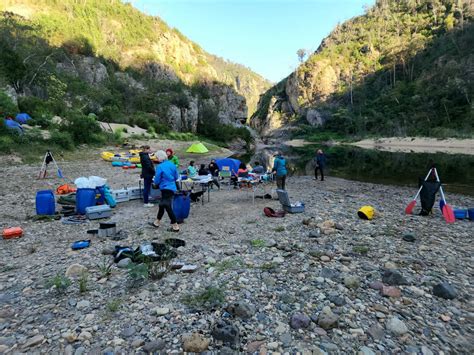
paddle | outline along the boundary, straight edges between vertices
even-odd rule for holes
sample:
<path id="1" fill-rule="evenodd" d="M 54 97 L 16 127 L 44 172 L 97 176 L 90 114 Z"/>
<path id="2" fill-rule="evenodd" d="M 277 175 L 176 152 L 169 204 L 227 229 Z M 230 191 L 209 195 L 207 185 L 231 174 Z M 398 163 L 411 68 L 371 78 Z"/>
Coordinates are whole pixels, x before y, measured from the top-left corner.
<path id="1" fill-rule="evenodd" d="M 412 214 L 414 208 L 416 204 L 416 201 L 423 187 L 423 184 L 419 189 L 413 200 L 409 203 L 405 209 L 405 213 L 408 214 Z M 430 169 L 424 180 L 425 181 L 426 181 L 431 173 L 432 169 Z"/>
<path id="2" fill-rule="evenodd" d="M 440 186 L 440 191 L 442 198 L 443 203 L 444 203 L 441 209 L 446 222 L 449 223 L 453 223 L 455 222 L 455 218 L 454 213 L 451 207 L 447 204 L 443 190 L 441 184 Z M 437 181 L 440 182 L 440 181 L 436 168 L 434 169 Z"/>

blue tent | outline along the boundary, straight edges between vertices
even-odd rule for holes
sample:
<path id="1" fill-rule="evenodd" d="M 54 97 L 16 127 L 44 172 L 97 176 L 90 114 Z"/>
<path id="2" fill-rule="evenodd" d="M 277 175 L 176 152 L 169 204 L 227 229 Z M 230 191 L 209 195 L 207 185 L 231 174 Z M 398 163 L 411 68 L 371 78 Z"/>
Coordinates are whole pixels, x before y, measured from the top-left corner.
<path id="1" fill-rule="evenodd" d="M 32 118 L 29 114 L 25 113 L 19 113 L 18 115 L 17 113 L 15 120 L 20 123 L 23 124 L 27 123 L 28 120 L 32 119 Z"/>
<path id="2" fill-rule="evenodd" d="M 221 170 L 230 170 L 232 173 L 232 171 L 237 172 L 241 163 L 241 161 L 237 159 L 229 158 L 224 158 L 220 159 L 216 159 L 216 163 L 218 166 L 220 171 Z M 228 167 L 228 169 L 224 169 L 224 167 Z"/>
<path id="3" fill-rule="evenodd" d="M 23 129 L 19 123 L 15 121 L 11 120 L 4 119 L 6 120 L 3 121 L 7 128 L 17 131 L 19 134 L 23 134 Z"/>

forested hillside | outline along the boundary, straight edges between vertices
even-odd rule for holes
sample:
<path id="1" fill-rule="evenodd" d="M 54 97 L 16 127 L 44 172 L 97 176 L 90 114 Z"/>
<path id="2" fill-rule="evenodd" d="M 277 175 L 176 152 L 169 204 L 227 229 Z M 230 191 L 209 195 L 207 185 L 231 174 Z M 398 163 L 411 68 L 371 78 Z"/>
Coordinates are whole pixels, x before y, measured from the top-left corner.
<path id="1" fill-rule="evenodd" d="M 323 131 L 355 136 L 376 135 L 423 135 L 443 137 L 472 135 L 474 127 L 473 95 L 474 91 L 474 29 L 473 25 L 474 1 L 468 0 L 378 0 L 374 6 L 366 10 L 366 14 L 352 19 L 336 27 L 315 52 L 292 74 L 265 94 L 262 98 L 257 112 L 252 119 L 252 125 L 267 135 L 294 125 L 300 127 L 300 133 L 307 136 Z"/>
<path id="2" fill-rule="evenodd" d="M 249 142 L 251 137 L 247 129 L 237 126 L 246 122 L 261 93 L 269 86 L 267 81 L 243 66 L 229 62 L 207 53 L 176 30 L 169 28 L 161 19 L 143 14 L 131 5 L 118 0 L 0 0 L 0 112 L 4 115 L 13 115 L 18 112 L 28 112 L 34 119 L 34 123 L 51 130 L 53 139 L 65 146 L 102 140 L 96 121 L 127 123 L 145 128 L 152 134 L 172 131 L 197 133 L 227 143 L 236 138 Z M 1 140 L 0 149 L 6 151 L 13 145 L 11 136 Z M 61 124 L 52 119 L 56 115 L 63 119 Z"/>

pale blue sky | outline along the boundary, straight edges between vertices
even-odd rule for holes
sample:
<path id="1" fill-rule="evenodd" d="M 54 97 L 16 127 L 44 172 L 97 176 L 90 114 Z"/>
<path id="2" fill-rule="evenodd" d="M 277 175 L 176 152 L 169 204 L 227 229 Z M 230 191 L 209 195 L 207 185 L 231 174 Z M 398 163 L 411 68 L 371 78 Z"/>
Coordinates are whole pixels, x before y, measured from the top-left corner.
<path id="1" fill-rule="evenodd" d="M 290 74 L 298 65 L 297 50 L 303 48 L 313 51 L 317 49 L 322 39 L 327 36 L 337 23 L 362 14 L 364 5 L 372 5 L 376 0 L 131 0 L 134 6 L 150 15 L 157 15 L 169 25 L 176 28 L 186 36 L 197 43 L 208 52 L 248 67 L 275 83 Z"/>

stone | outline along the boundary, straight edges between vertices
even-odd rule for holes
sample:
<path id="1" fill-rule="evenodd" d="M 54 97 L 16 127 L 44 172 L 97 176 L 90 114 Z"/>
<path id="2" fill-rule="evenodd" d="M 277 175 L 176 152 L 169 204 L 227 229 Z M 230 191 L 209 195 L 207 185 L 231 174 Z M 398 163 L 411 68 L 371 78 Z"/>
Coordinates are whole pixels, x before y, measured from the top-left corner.
<path id="1" fill-rule="evenodd" d="M 359 353 L 357 354 L 364 355 L 376 355 L 376 353 L 371 349 L 366 346 L 364 346 L 359 349 Z"/>
<path id="2" fill-rule="evenodd" d="M 383 283 L 390 285 L 407 285 L 408 281 L 404 278 L 402 274 L 395 270 L 385 270 L 385 271 L 382 278 Z"/>
<path id="3" fill-rule="evenodd" d="M 281 264 L 285 262 L 285 259 L 282 257 L 274 257 L 272 260 L 273 263 L 277 264 Z"/>
<path id="4" fill-rule="evenodd" d="M 154 313 L 158 316 L 162 316 L 168 314 L 170 311 L 170 309 L 166 307 L 159 307 L 154 309 Z"/>
<path id="5" fill-rule="evenodd" d="M 310 232 L 309 231 L 308 238 L 317 239 L 315 238 L 320 238 L 321 236 L 321 231 L 318 229 Z"/>
<path id="6" fill-rule="evenodd" d="M 90 306 L 90 302 L 86 300 L 81 300 L 83 301 L 79 301 L 76 305 L 76 308 L 79 310 L 83 310 L 89 308 Z"/>
<path id="7" fill-rule="evenodd" d="M 400 336 L 408 332 L 408 328 L 406 327 L 405 323 L 396 317 L 392 317 L 387 321 L 386 325 L 386 329 L 391 333 L 397 336 Z"/>
<path id="8" fill-rule="evenodd" d="M 322 255 L 320 258 L 321 261 L 326 262 L 328 262 L 332 259 L 330 257 L 326 255 Z"/>
<path id="9" fill-rule="evenodd" d="M 115 247 L 111 246 L 103 248 L 101 252 L 103 256 L 104 255 L 113 255 L 117 252 L 116 251 Z"/>
<path id="10" fill-rule="evenodd" d="M 63 338 L 70 343 L 72 343 L 76 341 L 78 336 L 77 335 L 75 332 L 67 332 L 63 334 L 62 333 L 62 338 Z"/>
<path id="11" fill-rule="evenodd" d="M 128 266 L 132 263 L 132 260 L 129 258 L 125 258 L 121 260 L 117 263 L 117 267 L 120 268 L 124 269 L 129 267 Z"/>
<path id="12" fill-rule="evenodd" d="M 330 302 L 334 303 L 337 307 L 344 306 L 346 303 L 346 301 L 344 297 L 336 294 L 330 294 L 327 298 Z"/>
<path id="13" fill-rule="evenodd" d="M 267 344 L 267 348 L 270 350 L 277 350 L 279 346 L 278 343 L 279 342 L 271 342 Z"/>
<path id="14" fill-rule="evenodd" d="M 407 234 L 404 234 L 402 238 L 404 241 L 411 242 L 415 242 L 416 240 L 416 239 L 415 235 L 410 233 L 405 233 Z"/>
<path id="15" fill-rule="evenodd" d="M 122 331 L 120 335 L 125 338 L 128 338 L 132 336 L 136 333 L 136 330 L 134 326 L 129 326 L 131 327 L 128 327 L 123 330 Z"/>
<path id="16" fill-rule="evenodd" d="M 24 349 L 36 346 L 42 343 L 45 339 L 46 338 L 42 335 L 38 334 L 27 340 L 23 347 Z"/>
<path id="17" fill-rule="evenodd" d="M 239 328 L 234 325 L 230 323 L 227 323 L 223 321 L 218 321 L 213 328 L 211 333 L 214 339 L 223 341 L 225 343 L 236 345 L 240 342 L 240 335 Z"/>
<path id="18" fill-rule="evenodd" d="M 360 283 L 358 277 L 350 275 L 348 275 L 344 277 L 344 284 L 347 288 L 352 289 L 356 289 L 359 287 Z"/>
<path id="19" fill-rule="evenodd" d="M 336 328 L 338 325 L 338 317 L 334 314 L 331 312 L 325 313 L 327 312 L 321 312 L 318 317 L 318 325 L 322 328 L 326 330 L 333 329 L 331 328 Z"/>
<path id="20" fill-rule="evenodd" d="M 399 288 L 392 286 L 383 286 L 380 292 L 382 296 L 387 297 L 394 297 L 396 298 L 401 297 L 401 291 Z"/>
<path id="21" fill-rule="evenodd" d="M 319 276 L 325 278 L 333 280 L 338 280 L 340 277 L 340 272 L 334 269 L 324 267 L 320 270 L 319 275 Z"/>
<path id="22" fill-rule="evenodd" d="M 369 285 L 370 288 L 376 290 L 381 290 L 383 287 L 384 286 L 382 282 L 376 281 L 375 282 L 371 282 Z"/>
<path id="23" fill-rule="evenodd" d="M 291 316 L 290 320 L 290 324 L 291 328 L 296 329 L 300 329 L 309 327 L 311 321 L 310 317 L 303 313 L 295 313 Z"/>
<path id="24" fill-rule="evenodd" d="M 290 333 L 285 333 L 281 335 L 279 339 L 281 343 L 282 343 L 284 347 L 288 347 L 291 343 L 292 341 L 292 337 Z"/>
<path id="25" fill-rule="evenodd" d="M 446 282 L 442 282 L 442 283 L 437 284 L 434 286 L 432 291 L 435 296 L 446 299 L 453 299 L 457 297 L 457 292 L 454 288 L 453 286 Z"/>
<path id="26" fill-rule="evenodd" d="M 182 342 L 182 347 L 185 352 L 192 352 L 199 353 L 203 352 L 207 350 L 210 343 L 210 340 L 205 337 L 201 334 L 197 333 L 192 333 L 191 335 L 185 336 L 183 337 Z"/>
<path id="27" fill-rule="evenodd" d="M 374 340 L 380 340 L 384 338 L 385 334 L 384 330 L 380 325 L 376 324 L 370 326 L 367 332 Z"/>
<path id="28" fill-rule="evenodd" d="M 149 342 L 144 345 L 142 349 L 146 352 L 149 353 L 153 353 L 162 350 L 166 347 L 166 343 L 163 340 L 159 339 L 161 340 L 156 340 Z"/>
<path id="29" fill-rule="evenodd" d="M 145 343 L 146 342 L 142 339 L 136 339 L 131 343 L 133 344 L 131 344 L 133 348 L 138 348 L 144 345 Z"/>
<path id="30" fill-rule="evenodd" d="M 265 344 L 265 341 L 253 341 L 249 343 L 248 343 L 246 347 L 247 349 L 247 353 L 253 353 L 259 351 L 263 344 Z"/>
<path id="31" fill-rule="evenodd" d="M 247 319 L 251 318 L 255 315 L 256 311 L 255 307 L 254 306 L 247 303 L 241 302 L 236 302 L 236 303 L 229 305 L 226 309 L 229 313 L 236 317 L 242 318 L 243 319 Z"/>
<path id="32" fill-rule="evenodd" d="M 67 277 L 73 278 L 76 277 L 80 277 L 83 273 L 87 272 L 87 268 L 84 266 L 80 264 L 71 264 L 67 269 L 65 275 Z"/>

